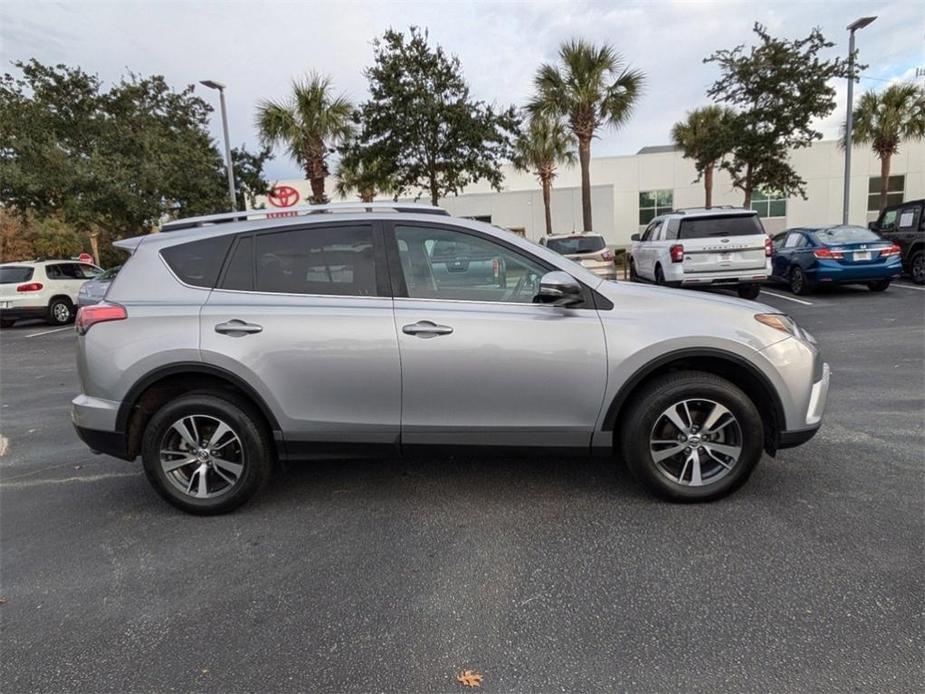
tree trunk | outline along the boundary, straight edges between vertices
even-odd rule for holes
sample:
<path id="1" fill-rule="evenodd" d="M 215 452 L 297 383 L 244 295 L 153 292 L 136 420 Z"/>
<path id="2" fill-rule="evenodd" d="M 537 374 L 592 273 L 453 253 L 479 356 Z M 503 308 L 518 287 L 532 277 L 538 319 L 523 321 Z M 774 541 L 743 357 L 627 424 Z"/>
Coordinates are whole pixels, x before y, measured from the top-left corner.
<path id="1" fill-rule="evenodd" d="M 891 159 L 892 153 L 886 152 L 881 157 L 881 183 L 879 203 L 879 211 L 881 214 L 887 205 L 887 199 L 889 187 L 889 177 L 891 165 Z"/>
<path id="2" fill-rule="evenodd" d="M 95 265 L 100 266 L 100 262 L 99 245 L 98 241 L 100 232 L 96 230 L 89 233 L 89 237 L 91 249 L 91 253 L 93 257 Z"/>
<path id="3" fill-rule="evenodd" d="M 751 204 L 751 199 L 753 190 L 752 179 L 752 167 L 750 163 L 746 167 L 746 175 L 743 189 L 745 194 L 744 196 L 743 207 L 750 210 Z"/>
<path id="4" fill-rule="evenodd" d="M 589 231 L 593 230 L 592 221 L 591 196 L 590 183 L 590 149 L 591 139 L 587 136 L 579 136 L 579 154 L 581 173 L 582 201 L 583 231 Z"/>
<path id="5" fill-rule="evenodd" d="M 704 172 L 705 207 L 708 208 L 712 207 L 713 178 L 714 172 L 714 164 L 710 163 L 705 167 Z"/>
<path id="6" fill-rule="evenodd" d="M 546 234 L 550 236 L 553 232 L 552 230 L 551 207 L 551 182 L 550 178 L 547 174 L 546 176 L 541 177 L 544 208 Z"/>
<path id="7" fill-rule="evenodd" d="M 312 193 L 310 201 L 311 204 L 322 204 L 328 201 L 325 195 L 325 168 L 323 159 L 316 157 L 312 157 L 309 167 L 308 175 Z"/>
<path id="8" fill-rule="evenodd" d="M 430 183 L 431 203 L 434 207 L 438 206 L 439 192 L 437 179 L 435 175 L 431 175 L 430 179 Z"/>

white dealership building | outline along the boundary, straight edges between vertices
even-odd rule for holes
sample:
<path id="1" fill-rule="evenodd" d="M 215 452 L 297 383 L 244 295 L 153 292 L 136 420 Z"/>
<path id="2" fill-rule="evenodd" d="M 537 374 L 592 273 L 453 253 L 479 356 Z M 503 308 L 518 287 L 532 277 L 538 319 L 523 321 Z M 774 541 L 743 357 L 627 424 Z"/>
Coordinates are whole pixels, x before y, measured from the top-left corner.
<path id="1" fill-rule="evenodd" d="M 657 214 L 676 208 L 703 206 L 704 197 L 703 184 L 696 181 L 695 167 L 674 146 L 645 147 L 633 155 L 592 158 L 591 166 L 593 230 L 604 235 L 610 245 L 623 246 Z M 783 198 L 759 192 L 753 196 L 752 207 L 758 211 L 768 232 L 772 233 L 788 227 L 834 224 L 842 221 L 844 154 L 837 141 L 831 140 L 791 152 L 791 163 L 806 183 L 806 200 L 799 197 Z M 541 190 L 535 177 L 506 166 L 502 191 L 495 191 L 485 183 L 472 185 L 459 195 L 441 199 L 440 205 L 456 216 L 476 218 L 519 232 L 536 241 L 544 232 L 544 214 Z M 850 222 L 863 225 L 876 217 L 880 187 L 880 161 L 869 147 L 855 147 L 852 156 Z M 925 197 L 925 142 L 902 144 L 900 153 L 893 157 L 889 185 L 889 203 Z M 582 229 L 580 172 L 577 166 L 559 169 L 552 195 L 552 221 L 555 234 Z M 308 182 L 300 179 L 275 182 L 279 195 L 257 199 L 258 206 L 278 207 L 282 203 L 297 204 L 309 196 Z M 742 205 L 743 192 L 732 188 L 726 173 L 718 172 L 715 178 L 713 205 Z M 330 178 L 326 187 L 330 195 L 336 181 Z"/>

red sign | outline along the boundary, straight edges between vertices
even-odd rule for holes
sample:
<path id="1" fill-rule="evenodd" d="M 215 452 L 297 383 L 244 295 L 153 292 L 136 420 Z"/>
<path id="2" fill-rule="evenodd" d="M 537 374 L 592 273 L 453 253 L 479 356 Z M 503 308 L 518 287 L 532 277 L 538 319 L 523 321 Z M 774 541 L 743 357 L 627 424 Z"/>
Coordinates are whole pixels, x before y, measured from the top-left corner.
<path id="1" fill-rule="evenodd" d="M 290 186 L 283 185 L 272 188 L 268 194 L 268 202 L 275 207 L 279 207 L 283 208 L 293 206 L 299 201 L 300 195 L 298 190 Z"/>
<path id="2" fill-rule="evenodd" d="M 78 261 L 82 263 L 93 264 L 93 257 L 89 253 L 83 252 L 78 256 Z"/>

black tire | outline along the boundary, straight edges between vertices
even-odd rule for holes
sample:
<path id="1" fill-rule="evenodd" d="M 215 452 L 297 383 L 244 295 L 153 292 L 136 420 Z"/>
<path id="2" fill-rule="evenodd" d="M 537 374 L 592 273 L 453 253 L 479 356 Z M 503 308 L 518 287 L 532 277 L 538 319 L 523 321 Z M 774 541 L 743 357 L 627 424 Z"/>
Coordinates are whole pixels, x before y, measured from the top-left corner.
<path id="1" fill-rule="evenodd" d="M 808 279 L 803 271 L 800 267 L 795 267 L 790 270 L 789 283 L 791 292 L 796 295 L 807 295 L 812 291 L 812 287 Z"/>
<path id="2" fill-rule="evenodd" d="M 2 319 L 0 322 L 0 328 L 5 329 L 12 327 L 16 321 L 13 319 Z"/>
<path id="3" fill-rule="evenodd" d="M 914 283 L 920 285 L 925 284 L 925 252 L 917 251 L 910 260 L 910 273 Z"/>
<path id="4" fill-rule="evenodd" d="M 882 279 L 884 280 L 872 281 L 867 283 L 867 288 L 872 292 L 883 292 L 889 287 L 891 283 L 891 279 Z"/>
<path id="5" fill-rule="evenodd" d="M 737 285 L 736 291 L 738 296 L 743 299 L 754 300 L 760 295 L 761 290 L 761 286 L 757 284 L 752 283 L 750 284 L 743 284 Z"/>
<path id="6" fill-rule="evenodd" d="M 665 286 L 666 284 L 664 273 L 660 265 L 657 265 L 655 269 L 655 283 L 660 286 Z"/>
<path id="7" fill-rule="evenodd" d="M 638 282 L 639 278 L 633 258 L 630 258 L 629 263 L 629 280 L 632 282 Z"/>
<path id="8" fill-rule="evenodd" d="M 65 325 L 73 321 L 75 316 L 75 311 L 72 302 L 66 297 L 55 297 L 49 304 L 47 311 L 46 320 L 49 324 L 57 326 Z"/>
<path id="9" fill-rule="evenodd" d="M 720 498 L 735 491 L 749 478 L 762 455 L 764 435 L 763 423 L 756 407 L 746 394 L 731 382 L 709 373 L 694 371 L 680 371 L 658 377 L 644 386 L 628 404 L 628 415 L 624 420 L 620 429 L 620 449 L 630 471 L 641 483 L 658 496 L 673 501 L 692 502 L 707 501 Z M 737 461 L 726 471 L 704 453 L 703 466 L 697 465 L 697 471 L 708 470 L 703 486 L 693 486 L 693 470 L 688 471 L 689 481 L 684 484 L 670 478 L 666 471 L 655 462 L 650 445 L 650 437 L 657 436 L 656 425 L 664 426 L 663 413 L 673 405 L 685 401 L 712 401 L 726 407 L 735 419 L 736 429 L 730 429 L 731 424 L 719 428 L 738 433 L 740 453 Z M 688 455 L 686 449 L 676 455 L 684 457 Z M 688 468 L 681 468 L 682 479 Z M 715 481 L 709 482 L 709 476 L 716 476 Z M 711 407 L 704 402 L 705 409 Z"/>
<path id="10" fill-rule="evenodd" d="M 250 404 L 231 395 L 206 391 L 195 391 L 168 402 L 154 414 L 146 425 L 142 441 L 142 455 L 145 474 L 158 493 L 171 504 L 187 512 L 198 515 L 214 515 L 229 512 L 243 504 L 259 492 L 269 479 L 272 470 L 274 457 L 273 447 L 265 425 L 258 411 Z M 176 474 L 165 472 L 160 460 L 162 444 L 173 446 L 171 439 L 180 442 L 182 438 L 172 428 L 174 423 L 196 415 L 198 421 L 217 420 L 229 426 L 236 440 L 231 440 L 229 453 L 220 453 L 243 467 L 233 484 L 229 484 L 226 477 L 220 477 L 215 464 L 205 473 L 207 492 L 215 488 L 216 496 L 197 498 L 179 488 L 189 480 L 190 489 L 199 478 L 197 474 L 200 461 L 196 461 L 177 469 Z M 203 438 L 212 433 L 204 429 L 200 434 Z M 189 458 L 196 458 L 192 451 Z"/>

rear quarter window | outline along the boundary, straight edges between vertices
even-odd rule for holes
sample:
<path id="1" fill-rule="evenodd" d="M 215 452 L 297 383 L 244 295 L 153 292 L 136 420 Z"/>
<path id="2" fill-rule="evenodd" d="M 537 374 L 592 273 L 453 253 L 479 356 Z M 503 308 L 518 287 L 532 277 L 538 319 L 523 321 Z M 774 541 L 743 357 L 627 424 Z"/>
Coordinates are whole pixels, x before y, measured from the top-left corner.
<path id="1" fill-rule="evenodd" d="M 21 266 L 13 266 L 9 267 L 0 267 L 0 284 L 12 284 L 16 283 L 27 282 L 32 279 L 34 272 L 33 267 Z"/>
<path id="2" fill-rule="evenodd" d="M 741 215 L 737 216 L 726 215 L 713 217 L 699 217 L 681 220 L 677 239 L 689 239 L 736 236 L 763 235 L 765 234 L 757 215 Z"/>
<path id="3" fill-rule="evenodd" d="M 175 275 L 183 282 L 191 286 L 210 288 L 214 287 L 232 239 L 229 235 L 185 243 L 163 249 L 161 255 Z"/>

